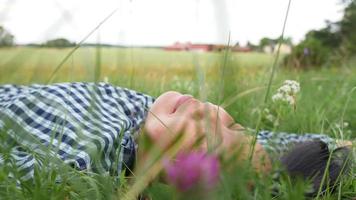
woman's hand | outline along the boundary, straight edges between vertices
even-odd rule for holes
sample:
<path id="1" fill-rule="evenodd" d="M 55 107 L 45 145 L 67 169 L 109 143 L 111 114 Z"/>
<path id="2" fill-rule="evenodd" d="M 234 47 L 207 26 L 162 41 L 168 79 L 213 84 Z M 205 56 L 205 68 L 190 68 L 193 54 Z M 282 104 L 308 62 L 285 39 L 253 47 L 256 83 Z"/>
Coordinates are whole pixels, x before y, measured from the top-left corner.
<path id="1" fill-rule="evenodd" d="M 218 153 L 224 152 L 230 155 L 240 149 L 237 160 L 245 160 L 249 158 L 250 150 L 253 149 L 252 156 L 252 164 L 257 171 L 268 171 L 271 166 L 269 157 L 260 144 L 254 142 L 253 137 L 247 135 L 243 133 L 243 127 L 235 122 L 231 116 L 222 108 L 216 105 L 209 103 L 204 103 L 188 95 L 183 95 L 177 92 L 166 92 L 159 97 L 152 106 L 148 114 L 144 128 L 147 135 L 152 139 L 155 144 L 163 150 L 167 149 L 174 141 L 180 133 L 182 138 L 182 149 L 188 150 L 193 148 L 196 143 L 200 141 L 198 148 L 206 152 L 210 147 Z"/>
<path id="2" fill-rule="evenodd" d="M 230 127 L 234 122 L 233 118 L 222 108 L 210 103 L 204 103 L 192 97 L 175 92 L 167 92 L 159 97 L 152 106 L 148 114 L 145 125 L 145 131 L 154 142 L 156 144 L 162 148 L 165 148 L 170 145 L 173 139 L 177 137 L 177 134 L 183 134 L 183 148 L 192 148 L 197 141 L 203 138 L 201 148 L 206 149 L 209 142 L 222 140 L 221 136 L 222 136 L 221 132 Z"/>

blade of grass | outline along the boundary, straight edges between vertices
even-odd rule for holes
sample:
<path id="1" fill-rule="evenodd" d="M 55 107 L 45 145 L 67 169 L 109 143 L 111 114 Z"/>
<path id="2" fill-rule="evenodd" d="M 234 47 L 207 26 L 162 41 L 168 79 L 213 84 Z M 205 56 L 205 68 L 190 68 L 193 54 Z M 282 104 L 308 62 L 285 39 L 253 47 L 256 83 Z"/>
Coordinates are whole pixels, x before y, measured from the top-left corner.
<path id="1" fill-rule="evenodd" d="M 154 162 L 150 161 L 147 163 L 151 163 L 149 169 L 145 170 L 145 172 L 139 175 L 139 176 L 127 192 L 122 199 L 127 200 L 132 200 L 137 199 L 137 197 L 148 185 L 152 180 L 152 178 L 157 177 L 164 167 L 162 163 L 163 159 L 168 159 L 168 160 L 174 157 L 181 149 L 183 139 L 182 135 L 177 134 L 176 139 L 172 145 L 167 150 L 162 152 L 158 155 L 158 159 L 153 159 Z"/>
<path id="2" fill-rule="evenodd" d="M 98 32 L 97 44 L 95 50 L 96 48 L 96 60 L 94 72 L 94 82 L 98 83 L 100 79 L 101 69 L 101 54 L 100 37 L 100 33 Z"/>
<path id="3" fill-rule="evenodd" d="M 286 13 L 284 20 L 284 22 L 281 35 L 279 38 L 278 43 L 277 53 L 272 66 L 272 69 L 270 77 L 268 84 L 267 89 L 265 96 L 264 103 L 267 103 L 268 95 L 269 97 L 270 90 L 275 73 L 276 67 L 277 67 L 277 63 L 279 59 L 281 45 L 284 37 L 285 30 L 288 17 L 291 3 L 291 0 L 289 0 Z"/>
<path id="4" fill-rule="evenodd" d="M 292 0 L 289 0 L 284 20 L 281 36 L 279 37 L 278 44 L 277 54 L 274 60 L 270 77 L 268 84 L 264 102 L 266 105 L 267 101 L 270 91 L 270 89 L 272 85 L 273 77 L 274 77 L 276 68 L 280 53 L 280 49 L 284 35 L 285 30 L 288 17 L 291 3 Z M 250 164 L 252 162 L 253 154 L 257 141 L 257 134 L 258 134 L 262 118 L 262 115 L 259 115 L 258 123 L 257 123 L 255 131 L 254 136 L 251 142 L 251 146 L 249 154 L 249 160 Z"/>
<path id="5" fill-rule="evenodd" d="M 226 68 L 228 63 L 227 62 L 229 57 L 231 37 L 231 32 L 229 32 L 227 45 L 224 52 L 224 58 L 223 56 L 222 66 L 220 72 L 219 83 L 218 90 L 218 99 L 217 103 L 218 107 L 216 115 L 217 115 L 215 125 L 215 130 L 213 130 L 215 134 L 213 135 L 219 135 L 217 133 L 219 125 L 219 117 L 220 105 L 222 100 L 224 96 L 225 81 L 224 80 Z M 207 139 L 208 151 L 211 152 L 211 147 L 216 146 L 214 145 L 210 145 L 210 137 L 207 137 Z"/>
<path id="6" fill-rule="evenodd" d="M 224 101 L 221 105 L 221 107 L 226 108 L 232 104 L 238 99 L 250 94 L 261 90 L 267 88 L 264 86 L 260 87 L 257 87 L 246 90 L 231 97 Z"/>
<path id="7" fill-rule="evenodd" d="M 106 17 L 91 31 L 70 51 L 63 59 L 55 68 L 55 69 L 50 76 L 50 77 L 47 82 L 47 84 L 52 82 L 56 74 L 61 68 L 63 65 L 71 56 L 90 36 L 98 29 L 109 19 L 117 12 L 118 8 L 116 8 Z"/>

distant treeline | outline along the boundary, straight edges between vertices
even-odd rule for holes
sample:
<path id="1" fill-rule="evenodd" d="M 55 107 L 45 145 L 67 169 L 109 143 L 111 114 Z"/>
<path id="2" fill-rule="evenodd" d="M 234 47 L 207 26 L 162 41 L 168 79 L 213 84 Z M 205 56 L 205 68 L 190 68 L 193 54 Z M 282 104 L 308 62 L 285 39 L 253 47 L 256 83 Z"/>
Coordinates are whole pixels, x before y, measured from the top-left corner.
<path id="1" fill-rule="evenodd" d="M 42 44 L 32 43 L 26 45 L 26 46 L 37 47 L 42 47 L 59 48 L 64 48 L 73 47 L 77 46 L 77 43 L 69 41 L 69 40 L 63 38 L 59 38 L 59 39 L 50 40 Z M 106 44 L 89 43 L 85 43 L 80 45 L 80 46 L 93 47 L 98 47 L 96 46 L 105 47 L 124 47 L 126 46 L 118 45 Z"/>
<path id="2" fill-rule="evenodd" d="M 308 68 L 326 66 L 340 66 L 356 55 L 356 1 L 350 1 L 344 0 L 345 8 L 343 18 L 337 22 L 326 22 L 326 27 L 318 30 L 312 30 L 307 33 L 304 40 L 294 47 L 290 55 L 285 58 L 284 64 L 287 66 L 292 66 L 298 68 Z"/>
<path id="3" fill-rule="evenodd" d="M 64 48 L 73 47 L 77 46 L 77 43 L 73 42 L 70 41 L 64 38 L 59 38 L 57 39 L 49 40 L 46 42 L 42 44 L 38 44 L 34 43 L 28 44 L 26 46 L 36 47 L 40 47 L 59 48 Z M 98 47 L 98 46 L 102 47 L 106 47 L 111 48 L 109 47 L 115 48 L 119 47 L 120 48 L 128 48 L 129 46 L 113 44 L 97 43 L 84 43 L 79 45 L 82 47 Z M 136 46 L 134 47 L 148 48 L 146 47 L 153 48 L 163 48 L 159 46 Z"/>

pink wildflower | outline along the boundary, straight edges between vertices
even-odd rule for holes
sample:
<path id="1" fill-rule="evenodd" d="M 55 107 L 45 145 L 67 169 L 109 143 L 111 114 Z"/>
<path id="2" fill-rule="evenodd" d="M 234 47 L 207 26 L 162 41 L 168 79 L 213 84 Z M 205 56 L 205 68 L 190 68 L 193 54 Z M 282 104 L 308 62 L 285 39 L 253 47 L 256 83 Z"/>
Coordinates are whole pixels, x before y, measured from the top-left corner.
<path id="1" fill-rule="evenodd" d="M 219 178 L 219 162 L 216 156 L 208 155 L 202 152 L 190 152 L 188 153 L 179 153 L 177 156 L 175 161 L 167 163 L 165 167 L 167 176 L 167 181 L 171 184 L 175 186 L 178 190 L 182 192 L 190 190 L 194 188 L 200 188 L 206 190 L 212 189 L 217 183 Z"/>

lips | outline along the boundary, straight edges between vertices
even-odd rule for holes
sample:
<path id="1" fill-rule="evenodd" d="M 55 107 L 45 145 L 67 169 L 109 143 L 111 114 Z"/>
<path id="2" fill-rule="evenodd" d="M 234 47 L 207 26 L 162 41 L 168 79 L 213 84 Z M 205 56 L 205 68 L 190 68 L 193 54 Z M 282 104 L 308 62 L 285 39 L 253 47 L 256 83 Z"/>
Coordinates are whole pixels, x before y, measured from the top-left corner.
<path id="1" fill-rule="evenodd" d="M 176 112 L 176 111 L 179 107 L 181 105 L 193 97 L 189 95 L 184 95 L 180 97 L 177 102 L 176 105 L 175 105 L 173 110 L 172 113 Z"/>

